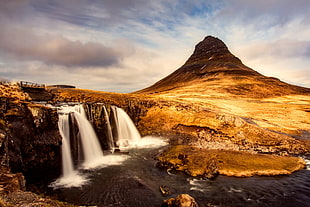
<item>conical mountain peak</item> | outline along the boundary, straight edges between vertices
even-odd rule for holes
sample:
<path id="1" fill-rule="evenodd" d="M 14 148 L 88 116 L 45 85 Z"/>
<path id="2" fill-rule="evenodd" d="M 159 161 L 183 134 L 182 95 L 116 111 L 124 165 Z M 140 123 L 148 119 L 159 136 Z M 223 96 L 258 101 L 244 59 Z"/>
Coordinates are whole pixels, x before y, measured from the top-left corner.
<path id="1" fill-rule="evenodd" d="M 229 50 L 228 48 L 223 41 L 216 37 L 210 36 L 206 36 L 203 41 L 199 42 L 195 47 L 195 49 L 193 53 L 190 57 L 186 62 L 185 65 L 191 64 L 202 63 L 206 63 L 210 61 L 214 61 L 231 62 L 239 64 L 243 64 L 242 63 L 239 58 L 235 57 Z"/>
<path id="2" fill-rule="evenodd" d="M 275 78 L 267 77 L 244 65 L 239 58 L 238 58 L 231 53 L 225 43 L 218 38 L 212 36 L 208 36 L 196 45 L 193 53 L 185 63 L 184 65 L 166 77 L 147 88 L 137 91 L 137 93 L 147 93 L 151 94 L 160 93 L 171 94 L 174 96 L 177 94 L 185 94 L 189 95 L 196 94 L 200 94 L 204 96 L 209 96 L 221 94 L 221 96 L 226 96 L 228 95 L 257 98 L 268 97 L 291 94 L 310 94 L 310 89 L 300 87 L 287 84 Z"/>

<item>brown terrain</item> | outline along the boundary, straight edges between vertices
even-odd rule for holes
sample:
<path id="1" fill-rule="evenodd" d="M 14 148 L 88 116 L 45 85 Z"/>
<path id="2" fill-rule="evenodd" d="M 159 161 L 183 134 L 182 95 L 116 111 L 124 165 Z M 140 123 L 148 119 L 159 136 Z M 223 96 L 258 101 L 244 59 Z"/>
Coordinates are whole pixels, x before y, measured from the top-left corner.
<path id="1" fill-rule="evenodd" d="M 116 105 L 123 108 L 134 121 L 142 135 L 157 135 L 169 138 L 171 147 L 158 157 L 158 166 L 174 170 L 183 171 L 191 176 L 200 176 L 211 178 L 219 174 L 230 176 L 244 177 L 256 175 L 273 175 L 288 174 L 306 167 L 301 155 L 309 155 L 310 149 L 310 89 L 292 85 L 282 82 L 275 78 L 267 77 L 244 65 L 240 59 L 231 54 L 226 45 L 219 39 L 208 35 L 204 40 L 197 44 L 193 53 L 183 66 L 168 76 L 149 87 L 133 93 L 127 94 L 111 93 L 81 89 L 65 88 L 49 88 L 41 91 L 23 89 L 18 85 L 0 85 L 1 98 L 0 129 L 1 146 L 0 151 L 2 171 L 2 177 L 7 175 L 17 179 L 19 187 L 9 188 L 5 181 L 1 181 L 1 197 L 0 202 L 13 205 L 14 199 L 10 195 L 15 192 L 23 192 L 25 185 L 22 181 L 22 175 L 16 173 L 21 172 L 28 180 L 37 179 L 32 173 L 48 168 L 59 169 L 59 149 L 61 145 L 61 139 L 57 127 L 57 113 L 49 108 L 32 102 L 33 101 L 45 101 L 52 104 L 56 104 L 60 102 L 78 102 L 85 103 L 89 107 L 97 108 L 96 103 L 102 103 L 106 105 L 109 112 L 109 106 Z M 93 124 L 96 129 L 101 127 L 99 121 L 94 117 Z M 45 153 L 40 152 L 43 148 Z"/>

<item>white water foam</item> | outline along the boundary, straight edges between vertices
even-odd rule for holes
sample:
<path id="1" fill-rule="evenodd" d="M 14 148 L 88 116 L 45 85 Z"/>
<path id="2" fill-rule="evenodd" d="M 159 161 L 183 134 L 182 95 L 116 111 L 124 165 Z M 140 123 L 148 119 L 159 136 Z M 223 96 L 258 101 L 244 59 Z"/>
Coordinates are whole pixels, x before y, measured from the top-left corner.
<path id="1" fill-rule="evenodd" d="M 241 189 L 237 189 L 232 187 L 228 187 L 230 188 L 227 190 L 227 192 L 232 193 L 241 193 L 244 191 Z"/>
<path id="2" fill-rule="evenodd" d="M 82 169 L 94 169 L 103 168 L 109 166 L 115 165 L 119 165 L 123 164 L 123 162 L 127 160 L 129 157 L 128 155 L 118 154 L 113 154 L 109 155 L 106 155 L 100 158 L 96 159 L 95 159 L 91 162 L 85 163 L 83 164 Z"/>
<path id="3" fill-rule="evenodd" d="M 78 171 L 73 171 L 71 174 L 64 177 L 64 176 L 59 178 L 48 186 L 55 188 L 53 189 L 62 188 L 79 187 L 80 187 L 87 184 L 89 181 L 85 175 L 82 175 L 77 172 Z"/>
<path id="4" fill-rule="evenodd" d="M 136 143 L 136 147 L 139 148 L 153 148 L 160 147 L 164 146 L 168 144 L 168 142 L 167 140 L 160 137 L 150 136 L 144 136 L 146 137 L 142 137 L 139 141 L 139 142 Z"/>
<path id="5" fill-rule="evenodd" d="M 190 187 L 190 191 L 194 191 L 205 192 L 205 190 L 201 188 L 194 186 L 192 187 Z"/>
<path id="6" fill-rule="evenodd" d="M 310 160 L 305 158 L 302 159 L 304 159 L 306 163 L 306 167 L 308 167 L 305 169 L 310 170 Z"/>
<path id="7" fill-rule="evenodd" d="M 196 191 L 205 192 L 205 188 L 204 190 L 202 183 L 201 185 L 200 180 L 196 179 L 189 179 L 191 178 L 187 179 L 189 182 L 189 184 L 193 187 L 190 187 L 191 192 L 192 191 Z"/>
<path id="8" fill-rule="evenodd" d="M 82 166 L 83 169 L 92 169 L 103 168 L 108 166 L 117 165 L 122 165 L 126 160 L 130 158 L 130 150 L 128 154 L 122 154 L 114 153 L 106 155 L 106 154 L 103 156 L 97 159 L 93 159 L 92 162 L 84 163 Z M 135 148 L 139 149 L 146 148 L 155 148 L 167 145 L 168 144 L 167 140 L 164 139 L 160 137 L 148 136 L 142 138 L 139 142 L 137 142 L 135 146 L 126 147 L 125 149 L 131 150 L 129 149 Z M 121 152 L 123 148 L 121 148 Z"/>

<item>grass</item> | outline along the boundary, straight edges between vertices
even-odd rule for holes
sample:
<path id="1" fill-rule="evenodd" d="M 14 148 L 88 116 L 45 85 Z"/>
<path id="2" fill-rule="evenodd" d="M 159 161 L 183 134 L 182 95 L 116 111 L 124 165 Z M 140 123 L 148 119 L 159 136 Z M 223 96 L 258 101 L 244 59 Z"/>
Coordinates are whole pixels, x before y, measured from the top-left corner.
<path id="1" fill-rule="evenodd" d="M 280 156 L 236 151 L 228 150 L 218 150 L 200 149 L 195 147 L 184 145 L 178 145 L 172 147 L 161 155 L 158 159 L 160 162 L 165 163 L 177 170 L 186 172 L 190 175 L 195 176 L 203 176 L 206 170 L 209 166 L 210 161 L 214 159 L 218 170 L 218 173 L 223 175 L 241 177 L 248 177 L 256 175 L 270 176 L 286 174 L 290 174 L 305 167 L 305 163 L 301 158 L 288 156 Z"/>

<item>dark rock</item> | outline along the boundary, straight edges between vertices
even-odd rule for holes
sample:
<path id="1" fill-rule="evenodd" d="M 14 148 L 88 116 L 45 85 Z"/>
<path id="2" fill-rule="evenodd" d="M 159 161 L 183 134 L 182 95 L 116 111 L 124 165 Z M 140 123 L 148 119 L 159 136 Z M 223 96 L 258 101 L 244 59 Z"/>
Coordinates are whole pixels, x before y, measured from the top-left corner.
<path id="1" fill-rule="evenodd" d="M 194 52 L 186 62 L 185 65 L 190 65 L 196 63 L 206 63 L 212 60 L 213 61 L 229 62 L 231 63 L 242 64 L 241 60 L 233 55 L 231 53 L 228 49 L 224 42 L 218 38 L 211 36 L 207 36 L 204 40 L 198 43 L 195 47 L 195 48 Z"/>
<path id="2" fill-rule="evenodd" d="M 206 166 L 205 172 L 203 176 L 209 179 L 216 177 L 219 173 L 219 172 L 217 164 L 218 160 L 214 158 L 211 158 L 211 159 L 207 161 Z"/>
<path id="3" fill-rule="evenodd" d="M 50 101 L 52 98 L 52 94 L 48 92 L 48 91 L 43 88 L 24 88 L 23 91 L 29 95 L 32 101 Z"/>
<path id="4" fill-rule="evenodd" d="M 0 173 L 0 182 L 1 180 L 0 194 L 4 193 L 5 194 L 19 190 L 23 190 L 22 191 L 26 189 L 26 182 L 24 176 L 20 173 L 12 174 L 14 173 Z"/>
<path id="5" fill-rule="evenodd" d="M 181 194 L 176 197 L 177 198 L 172 198 L 165 200 L 161 206 L 162 207 L 198 207 L 198 205 L 194 198 L 187 194 Z"/>
<path id="6" fill-rule="evenodd" d="M 171 192 L 169 188 L 170 187 L 164 186 L 160 186 L 159 189 L 162 195 L 166 196 L 171 194 Z"/>
<path id="7" fill-rule="evenodd" d="M 2 146 L 0 147 L 2 159 L 13 173 L 22 172 L 25 176 L 28 183 L 40 180 L 50 180 L 59 176 L 61 167 L 60 168 L 61 159 L 60 155 L 61 137 L 58 130 L 58 117 L 57 112 L 49 108 L 42 106 L 29 103 L 24 103 L 8 100 L 1 103 L 5 105 L 2 115 L 0 119 L 6 123 L 5 128 L 1 130 L 3 135 L 5 138 L 2 142 Z"/>

